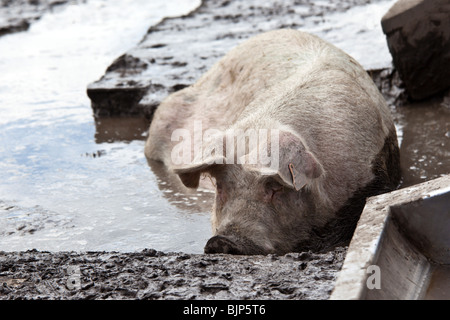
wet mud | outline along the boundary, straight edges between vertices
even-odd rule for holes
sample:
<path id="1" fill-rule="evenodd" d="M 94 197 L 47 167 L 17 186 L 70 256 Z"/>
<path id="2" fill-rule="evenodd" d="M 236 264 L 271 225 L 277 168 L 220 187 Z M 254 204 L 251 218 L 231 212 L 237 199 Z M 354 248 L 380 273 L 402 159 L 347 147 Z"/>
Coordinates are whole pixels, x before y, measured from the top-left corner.
<path id="1" fill-rule="evenodd" d="M 92 102 L 92 107 L 96 117 L 121 116 L 144 116 L 151 120 L 154 111 L 164 97 L 193 83 L 217 61 L 233 47 L 244 40 L 259 33 L 280 28 L 305 28 L 320 23 L 325 15 L 338 12 L 343 12 L 354 6 L 363 5 L 378 1 L 362 0 L 353 0 L 349 1 L 337 0 L 323 2 L 311 1 L 260 1 L 252 0 L 244 1 L 211 0 L 203 1 L 199 7 L 185 16 L 165 19 L 150 28 L 140 43 L 135 47 L 116 59 L 107 69 L 104 75 L 96 82 L 89 84 L 87 92 Z"/>
<path id="2" fill-rule="evenodd" d="M 450 173 L 450 92 L 442 97 L 438 97 L 419 102 L 409 103 L 397 107 L 396 110 L 399 125 L 402 126 L 402 143 L 400 149 L 402 174 L 403 172 L 403 178 L 401 187 L 406 187 L 440 177 L 444 174 Z"/>
<path id="3" fill-rule="evenodd" d="M 159 252 L 151 249 L 133 253 L 101 252 L 87 252 L 83 253 L 69 252 L 40 252 L 35 250 L 15 253 L 0 252 L 0 299 L 151 299 L 187 299 L 200 300 L 225 299 L 229 300 L 258 299 L 329 299 L 337 274 L 343 264 L 346 248 L 338 247 L 333 251 L 321 254 L 309 252 L 287 254 L 283 256 L 234 256 L 218 254 L 209 255 Z"/>
<path id="4" fill-rule="evenodd" d="M 13 33 L 27 30 L 33 22 L 37 20 L 46 12 L 60 9 L 60 8 L 69 3 L 74 3 L 76 0 L 1 0 L 0 5 L 0 36 Z"/>

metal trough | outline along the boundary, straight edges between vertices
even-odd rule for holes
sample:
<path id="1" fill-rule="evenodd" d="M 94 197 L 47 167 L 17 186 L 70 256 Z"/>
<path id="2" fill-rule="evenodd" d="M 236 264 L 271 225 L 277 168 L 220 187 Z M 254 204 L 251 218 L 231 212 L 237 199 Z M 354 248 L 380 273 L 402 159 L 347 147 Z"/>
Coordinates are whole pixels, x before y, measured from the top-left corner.
<path id="1" fill-rule="evenodd" d="M 341 271 L 330 299 L 450 299 L 450 174 L 440 178 L 368 199 L 352 239 Z"/>

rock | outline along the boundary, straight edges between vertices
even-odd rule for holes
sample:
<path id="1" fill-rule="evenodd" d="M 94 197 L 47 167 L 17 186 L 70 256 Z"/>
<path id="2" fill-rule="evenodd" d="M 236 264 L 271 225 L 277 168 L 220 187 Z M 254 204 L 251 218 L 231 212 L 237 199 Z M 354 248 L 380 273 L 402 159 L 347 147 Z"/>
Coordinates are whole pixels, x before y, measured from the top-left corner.
<path id="1" fill-rule="evenodd" d="M 393 57 L 393 61 L 405 86 L 408 95 L 414 100 L 418 100 L 430 97 L 445 90 L 450 87 L 450 0 L 398 0 L 383 17 L 381 22 L 383 31 L 386 35 L 389 49 Z"/>
<path id="2" fill-rule="evenodd" d="M 27 30 L 33 22 L 41 18 L 44 13 L 51 11 L 56 7 L 75 2 L 72 0 L 2 0 L 0 3 L 0 36 L 13 33 Z"/>
<path id="3" fill-rule="evenodd" d="M 308 23 L 316 23 L 322 20 L 324 15 L 347 10 L 353 6 L 367 4 L 368 0 L 335 0 L 319 2 L 291 0 L 258 0 L 236 1 L 220 0 L 203 1 L 198 8 L 185 16 L 165 19 L 158 24 L 151 27 L 138 45 L 114 61 L 102 78 L 88 86 L 87 93 L 91 100 L 95 118 L 114 116 L 144 116 L 150 120 L 155 109 L 168 94 L 181 89 L 193 83 L 228 51 L 242 41 L 254 35 L 270 30 L 282 28 L 301 28 L 309 17 Z"/>

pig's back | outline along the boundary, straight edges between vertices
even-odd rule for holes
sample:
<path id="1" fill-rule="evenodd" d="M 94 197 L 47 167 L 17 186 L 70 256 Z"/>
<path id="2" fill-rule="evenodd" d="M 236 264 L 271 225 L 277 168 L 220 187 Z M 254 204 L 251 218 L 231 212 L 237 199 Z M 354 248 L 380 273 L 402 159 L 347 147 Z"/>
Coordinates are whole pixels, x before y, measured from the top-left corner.
<path id="1" fill-rule="evenodd" d="M 268 32 L 265 37 L 278 41 L 284 37 L 291 38 L 285 42 L 281 41 L 280 46 L 286 46 L 283 58 L 274 51 L 269 50 L 273 60 L 278 57 L 273 66 L 273 76 L 262 74 L 258 76 L 273 84 L 265 90 L 261 90 L 250 103 L 242 107 L 242 112 L 231 127 L 242 128 L 270 128 L 280 126 L 288 126 L 301 136 L 308 148 L 319 160 L 325 171 L 322 187 L 335 209 L 342 207 L 345 201 L 361 190 L 365 190 L 376 180 L 379 185 L 373 188 L 384 188 L 384 184 L 394 187 L 398 183 L 399 175 L 397 164 L 398 150 L 396 133 L 389 109 L 384 99 L 368 74 L 355 60 L 341 50 L 314 36 L 299 31 L 289 30 Z M 386 150 L 391 150 L 393 154 L 387 154 Z M 278 70 L 275 65 L 282 65 Z"/>
<path id="2" fill-rule="evenodd" d="M 262 99 L 269 91 L 296 73 L 300 67 L 304 67 L 327 46 L 325 42 L 314 36 L 295 30 L 282 29 L 261 34 L 245 41 L 230 51 L 209 70 L 194 84 L 170 95 L 162 102 L 155 112 L 146 146 L 146 154 L 148 158 L 164 161 L 168 166 L 170 151 L 174 144 L 169 140 L 174 129 L 183 128 L 194 131 L 194 120 L 202 121 L 203 130 L 214 128 L 222 130 L 231 126 L 242 117 L 242 113 L 250 109 L 252 102 Z"/>
<path id="3" fill-rule="evenodd" d="M 370 173 L 370 166 L 388 136 L 395 130 L 386 103 L 368 75 L 354 59 L 332 45 L 313 35 L 295 30 L 283 29 L 260 34 L 238 45 L 219 61 L 194 84 L 169 96 L 156 110 L 146 147 L 146 155 L 150 158 L 161 160 L 170 166 L 170 152 L 175 142 L 170 141 L 172 131 L 177 128 L 186 128 L 193 132 L 195 119 L 201 121 L 203 129 L 213 128 L 223 130 L 230 128 L 271 128 L 279 124 L 290 126 L 303 137 L 311 151 L 316 155 L 328 173 L 341 172 L 326 176 L 331 180 L 348 181 L 348 185 L 364 185 L 373 178 Z M 348 189 L 351 194 L 353 187 Z"/>

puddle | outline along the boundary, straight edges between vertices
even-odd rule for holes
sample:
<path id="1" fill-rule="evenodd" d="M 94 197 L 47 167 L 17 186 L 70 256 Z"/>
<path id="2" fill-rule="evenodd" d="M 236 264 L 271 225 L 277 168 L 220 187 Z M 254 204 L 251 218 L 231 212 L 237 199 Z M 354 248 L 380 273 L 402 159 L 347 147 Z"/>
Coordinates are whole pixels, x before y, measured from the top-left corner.
<path id="1" fill-rule="evenodd" d="M 33 249 L 54 251 L 65 250 L 91 251 L 98 250 L 132 251 L 150 248 L 162 251 L 181 251 L 189 253 L 200 253 L 211 234 L 209 215 L 212 193 L 202 191 L 188 192 L 166 173 L 158 163 L 147 163 L 143 152 L 148 124 L 144 119 L 103 119 L 95 121 L 86 91 L 86 85 L 99 78 L 113 60 L 138 43 L 150 25 L 167 16 L 186 13 L 198 5 L 200 1 L 178 0 L 177 5 L 164 1 L 141 1 L 133 7 L 120 0 L 88 0 L 45 15 L 27 31 L 0 37 L 0 224 L 1 250 L 14 251 Z M 405 186 L 433 178 L 449 171 L 449 106 L 440 102 L 433 102 L 431 106 L 419 105 L 398 108 L 395 112 L 402 141 L 402 163 Z M 358 56 L 358 48 L 352 48 L 351 43 L 359 40 L 346 41 L 335 32 L 327 30 L 358 13 L 370 14 L 375 8 L 369 4 L 367 8 L 356 8 L 344 19 L 337 14 L 311 25 L 323 24 L 320 34 Z M 385 54 L 372 59 L 362 55 L 363 65 L 370 67 L 388 67 Z M 372 19 L 358 19 L 365 27 L 357 34 L 371 40 L 374 28 Z M 393 2 L 380 0 L 382 12 Z M 375 47 L 373 53 L 381 52 Z"/>
<path id="2" fill-rule="evenodd" d="M 144 118 L 126 117 L 109 117 L 107 118 L 95 119 L 95 125 L 96 129 L 95 136 L 95 142 L 99 144 L 102 143 L 112 143 L 118 141 L 130 142 L 136 140 L 140 140 L 145 141 L 148 134 L 148 129 L 150 124 L 148 120 Z"/>
<path id="3" fill-rule="evenodd" d="M 403 176 L 402 187 L 406 187 L 436 178 L 446 174 L 450 173 L 450 96 L 443 99 L 438 99 L 430 101 L 411 104 L 397 107 L 394 116 L 400 129 L 401 141 L 400 151 L 402 172 Z"/>
<path id="4" fill-rule="evenodd" d="M 183 14 L 198 6 L 198 1 L 180 0 L 176 2 L 140 0 L 132 3 L 118 0 L 88 0 L 45 14 L 26 31 L 0 37 L 0 224 L 1 250 L 11 251 L 33 249 L 56 251 L 61 250 L 105 250 L 130 251 L 151 248 L 167 251 L 201 252 L 210 234 L 209 213 L 197 205 L 198 196 L 188 195 L 176 200 L 168 199 L 169 191 L 160 191 L 159 185 L 166 183 L 151 171 L 143 154 L 145 134 L 149 123 L 139 119 L 103 119 L 95 123 L 86 89 L 87 84 L 99 78 L 112 61 L 139 42 L 151 24 L 159 22 L 163 17 Z M 170 202 L 183 200 L 186 204 L 185 209 L 180 209 Z"/>

